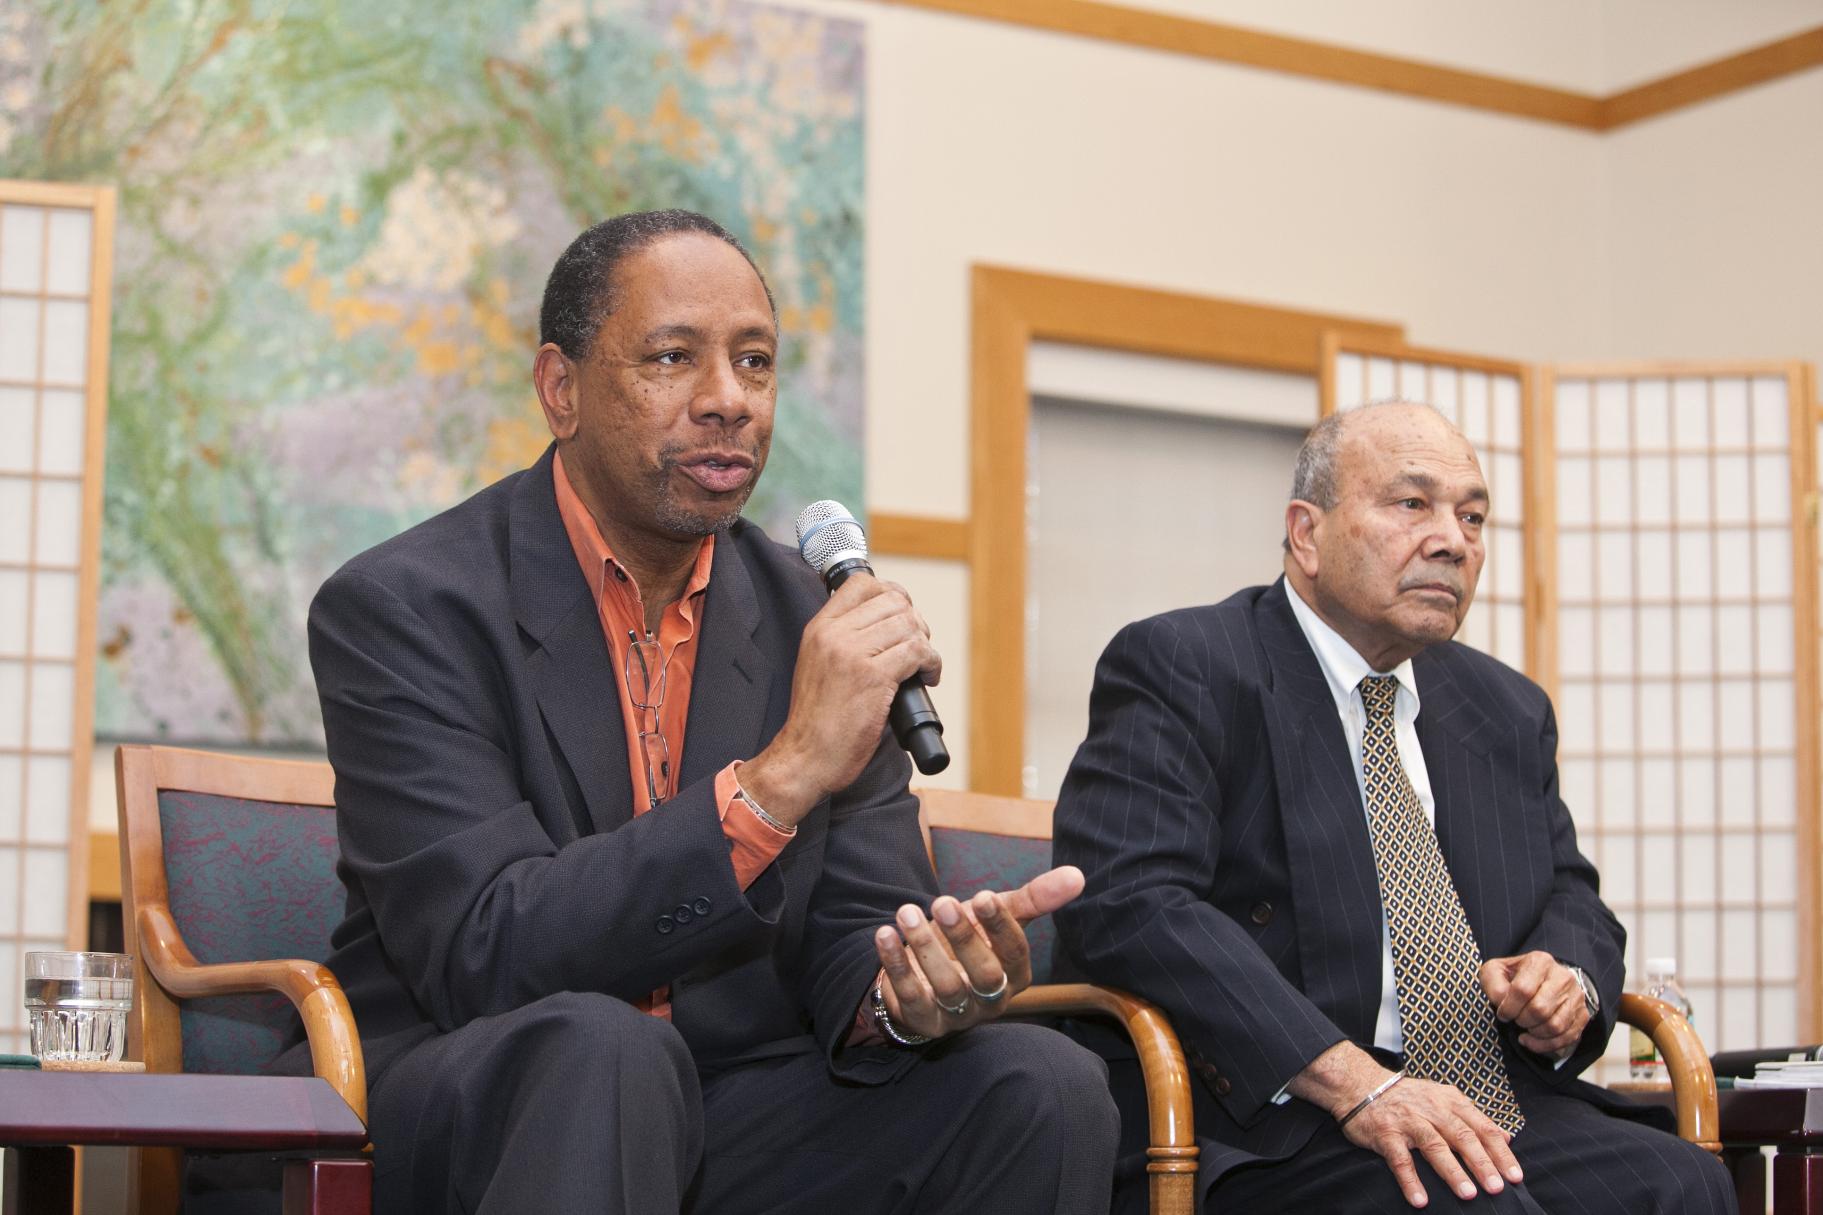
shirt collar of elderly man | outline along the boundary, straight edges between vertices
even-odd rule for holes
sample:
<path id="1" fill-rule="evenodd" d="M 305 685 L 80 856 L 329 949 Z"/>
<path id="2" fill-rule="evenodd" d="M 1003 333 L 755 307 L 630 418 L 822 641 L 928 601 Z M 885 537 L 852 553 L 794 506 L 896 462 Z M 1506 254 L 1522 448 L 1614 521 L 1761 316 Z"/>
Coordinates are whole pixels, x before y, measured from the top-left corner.
<path id="1" fill-rule="evenodd" d="M 1478 459 L 1468 440 L 1433 407 L 1404 401 L 1386 401 L 1335 415 L 1321 423 L 1301 450 L 1287 510 L 1284 567 L 1288 585 L 1377 672 L 1389 672 L 1425 648 L 1452 638 L 1468 613 L 1485 556 L 1484 527 L 1490 501 Z"/>

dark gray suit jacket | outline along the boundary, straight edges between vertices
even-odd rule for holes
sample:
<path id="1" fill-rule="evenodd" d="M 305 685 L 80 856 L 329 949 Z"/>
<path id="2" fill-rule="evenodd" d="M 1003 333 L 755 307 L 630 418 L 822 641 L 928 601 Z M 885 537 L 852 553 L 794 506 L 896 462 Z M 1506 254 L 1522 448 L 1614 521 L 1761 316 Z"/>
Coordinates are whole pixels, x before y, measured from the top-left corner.
<path id="1" fill-rule="evenodd" d="M 700 631 L 678 796 L 637 818 L 615 679 L 599 616 L 557 510 L 550 451 L 535 466 L 353 559 L 326 582 L 310 609 L 309 640 L 335 778 L 342 877 L 349 900 L 328 961 L 350 996 L 376 1082 L 398 1053 L 430 1035 L 570 989 L 635 999 L 669 983 L 675 1024 L 703 1069 L 821 1048 L 846 1079 L 884 1082 L 915 1056 L 888 1048 L 838 1051 L 878 967 L 871 934 L 904 901 L 929 905 L 935 885 L 918 830 L 907 757 L 888 736 L 854 785 L 813 809 L 781 856 L 744 892 L 736 882 L 713 794 L 714 774 L 731 761 L 755 756 L 785 723 L 801 629 L 827 596 L 802 559 L 743 520 L 718 536 Z"/>
<path id="2" fill-rule="evenodd" d="M 1128 625 L 1110 643 L 1097 669 L 1088 732 L 1068 774 L 1056 810 L 1054 860 L 1084 868 L 1086 894 L 1055 916 L 1070 966 L 1094 981 L 1128 989 L 1163 1006 L 1179 1031 L 1200 1084 L 1197 1130 L 1204 1141 L 1204 1181 L 1242 1162 L 1290 1156 L 1329 1115 L 1305 1102 L 1271 1105 L 1271 1097 L 1315 1056 L 1342 1039 L 1371 1046 L 1381 994 L 1382 906 L 1358 783 L 1331 692 L 1289 605 L 1283 580 L 1212 605 L 1173 612 Z M 1558 794 L 1555 718 L 1543 690 L 1490 657 L 1450 641 L 1413 659 L 1422 707 L 1416 729 L 1434 792 L 1439 842 L 1485 958 L 1541 949 L 1584 969 L 1599 987 L 1603 1011 L 1561 1071 L 1507 1039 L 1508 1058 L 1524 1076 L 1608 1104 L 1602 1091 L 1573 1079 L 1600 1053 L 1610 1033 L 1623 979 L 1624 931 L 1598 897 L 1596 872 L 1577 849 L 1572 821 Z"/>

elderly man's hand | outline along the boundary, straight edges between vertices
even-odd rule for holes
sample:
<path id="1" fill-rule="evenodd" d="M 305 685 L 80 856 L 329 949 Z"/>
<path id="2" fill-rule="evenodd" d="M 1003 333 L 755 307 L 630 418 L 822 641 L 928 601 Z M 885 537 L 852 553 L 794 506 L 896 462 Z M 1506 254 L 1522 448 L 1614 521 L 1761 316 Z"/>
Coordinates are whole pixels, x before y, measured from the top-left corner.
<path id="1" fill-rule="evenodd" d="M 1569 968 L 1544 951 L 1534 951 L 1514 957 L 1491 959 L 1482 965 L 1478 976 L 1499 1020 L 1516 1023 L 1522 1031 L 1518 1043 L 1535 1052 L 1556 1059 L 1568 1053 L 1579 1041 L 1590 1019 L 1582 988 Z"/>
<path id="2" fill-rule="evenodd" d="M 1384 1086 L 1393 1075 L 1355 1044 L 1343 1041 L 1323 1052 L 1286 1086 L 1291 1095 L 1325 1108 L 1339 1121 L 1346 1120 L 1342 1133 L 1353 1143 L 1381 1155 L 1411 1207 L 1428 1206 L 1429 1197 L 1413 1158 L 1422 1157 L 1453 1193 L 1466 1202 L 1479 1191 L 1497 1195 L 1509 1184 L 1523 1183 L 1524 1174 L 1510 1147 L 1510 1137 L 1454 1086 L 1410 1078 Z M 1381 1095 L 1362 1108 L 1361 1099 L 1378 1090 Z"/>
<path id="3" fill-rule="evenodd" d="M 965 903 L 946 895 L 934 900 L 930 919 L 914 904 L 900 907 L 894 924 L 876 930 L 876 948 L 887 978 L 881 992 L 894 1025 L 930 1037 L 938 1037 L 1002 1015 L 1008 997 L 1028 987 L 1033 980 L 1025 924 L 1064 905 L 1083 891 L 1085 877 L 1075 866 L 1062 866 L 1042 873 L 1018 889 L 1003 893 L 982 890 Z"/>

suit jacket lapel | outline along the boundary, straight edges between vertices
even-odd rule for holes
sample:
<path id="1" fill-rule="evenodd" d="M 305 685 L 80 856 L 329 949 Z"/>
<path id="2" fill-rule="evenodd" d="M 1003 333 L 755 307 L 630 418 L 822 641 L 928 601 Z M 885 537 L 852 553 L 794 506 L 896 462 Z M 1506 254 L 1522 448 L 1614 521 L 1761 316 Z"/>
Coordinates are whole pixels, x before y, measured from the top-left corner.
<path id="1" fill-rule="evenodd" d="M 758 751 L 766 726 L 772 691 L 774 664 L 755 643 L 754 637 L 763 620 L 754 585 L 733 535 L 725 531 L 717 536 L 709 586 L 698 622 L 698 644 L 686 730 L 685 751 L 680 761 L 680 788 L 712 775 L 732 760 L 750 758 Z"/>
<path id="2" fill-rule="evenodd" d="M 510 519 L 511 589 L 515 618 L 539 649 L 528 658 L 530 677 L 543 718 L 580 789 L 593 829 L 598 832 L 609 831 L 631 818 L 632 804 L 627 749 L 613 667 L 596 607 L 558 512 L 552 468 L 554 444 L 515 487 Z"/>
<path id="3" fill-rule="evenodd" d="M 1256 626 L 1269 676 L 1266 719 L 1293 885 L 1304 992 L 1349 1034 L 1363 1040 L 1371 1038 L 1379 1002 L 1382 911 L 1372 849 L 1354 766 L 1330 688 L 1285 596 L 1294 593 L 1282 579 L 1258 599 L 1255 609 Z"/>

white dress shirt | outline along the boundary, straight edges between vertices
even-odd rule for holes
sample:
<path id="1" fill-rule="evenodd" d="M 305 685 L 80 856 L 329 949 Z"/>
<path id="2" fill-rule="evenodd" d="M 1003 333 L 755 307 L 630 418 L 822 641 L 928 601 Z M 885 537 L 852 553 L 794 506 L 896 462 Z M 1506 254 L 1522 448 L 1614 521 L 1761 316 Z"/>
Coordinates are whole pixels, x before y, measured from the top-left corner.
<path id="1" fill-rule="evenodd" d="M 1358 685 L 1366 676 L 1393 675 L 1400 680 L 1394 707 L 1395 738 L 1403 768 L 1433 829 L 1435 821 L 1435 799 L 1414 725 L 1421 706 L 1410 659 L 1387 671 L 1376 671 L 1306 603 L 1288 580 L 1283 586 L 1294 614 L 1316 657 L 1334 699 L 1361 794 L 1364 818 L 1366 810 L 1362 747 L 1366 713 Z M 1389 932 L 1382 912 L 1382 990 L 1374 1037 L 1375 1046 L 1396 1053 L 1403 1053 L 1403 1041 Z"/>

